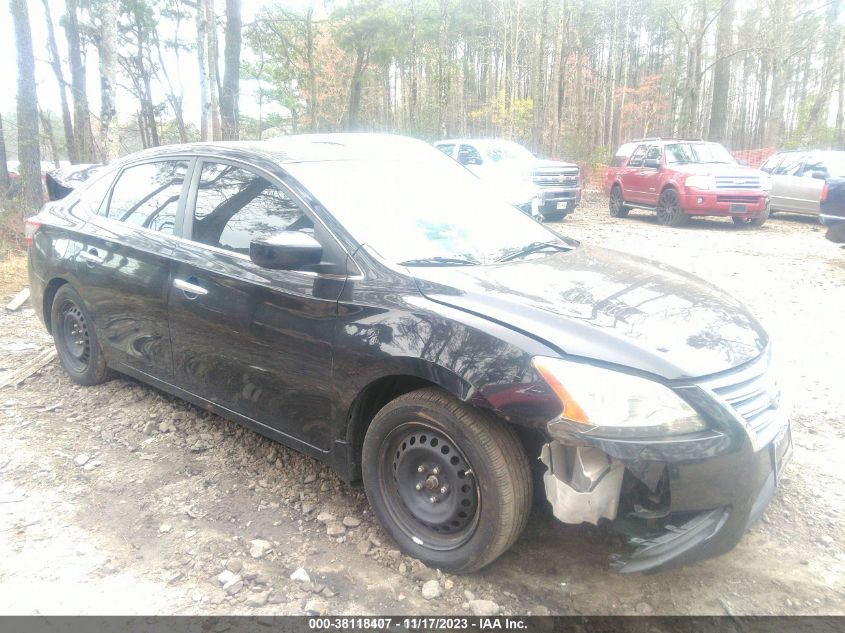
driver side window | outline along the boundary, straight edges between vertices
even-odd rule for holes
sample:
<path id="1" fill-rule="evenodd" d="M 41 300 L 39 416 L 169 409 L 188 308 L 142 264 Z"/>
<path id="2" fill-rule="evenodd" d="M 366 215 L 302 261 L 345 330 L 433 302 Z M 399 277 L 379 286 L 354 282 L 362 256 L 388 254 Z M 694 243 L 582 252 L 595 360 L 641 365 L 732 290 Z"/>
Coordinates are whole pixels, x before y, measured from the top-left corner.
<path id="1" fill-rule="evenodd" d="M 313 222 L 286 193 L 262 176 L 241 167 L 206 161 L 202 167 L 195 205 L 192 232 L 193 241 L 249 256 L 250 242 L 257 238 L 285 231 L 296 231 L 313 232 Z"/>

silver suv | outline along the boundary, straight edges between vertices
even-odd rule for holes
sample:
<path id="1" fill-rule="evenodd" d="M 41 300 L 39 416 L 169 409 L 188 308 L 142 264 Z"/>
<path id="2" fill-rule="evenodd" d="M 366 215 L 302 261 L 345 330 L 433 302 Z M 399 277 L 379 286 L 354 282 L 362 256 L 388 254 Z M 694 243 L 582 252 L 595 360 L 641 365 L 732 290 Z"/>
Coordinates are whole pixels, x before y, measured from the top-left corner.
<path id="1" fill-rule="evenodd" d="M 770 174 L 772 178 L 770 197 L 771 211 L 780 211 L 818 216 L 820 212 L 820 199 L 827 179 L 845 177 L 845 151 L 787 151 L 775 154 L 765 161 L 759 169 Z"/>

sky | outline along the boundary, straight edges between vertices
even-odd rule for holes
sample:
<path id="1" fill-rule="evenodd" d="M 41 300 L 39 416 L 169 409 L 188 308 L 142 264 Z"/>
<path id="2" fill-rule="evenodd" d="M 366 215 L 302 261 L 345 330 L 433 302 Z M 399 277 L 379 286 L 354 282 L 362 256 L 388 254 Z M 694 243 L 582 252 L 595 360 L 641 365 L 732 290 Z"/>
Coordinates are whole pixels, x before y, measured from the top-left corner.
<path id="1" fill-rule="evenodd" d="M 35 60 L 38 96 L 40 109 L 61 113 L 60 96 L 55 77 L 49 63 L 47 28 L 43 5 L 40 0 L 28 0 L 29 14 Z M 16 108 L 16 51 L 13 26 L 8 3 L 0 3 L 0 60 L 5 60 L 0 71 L 0 113 L 14 112 Z M 195 51 L 183 51 L 179 59 L 179 71 L 177 75 L 176 56 L 167 50 L 164 54 L 173 85 L 181 85 L 184 91 L 183 108 L 186 122 L 199 125 L 200 104 L 199 93 L 199 70 Z M 86 62 L 88 95 L 91 110 L 94 115 L 99 114 L 100 95 L 97 47 L 91 45 L 86 48 L 87 54 Z M 313 2 L 321 5 L 321 0 L 244 0 L 242 4 L 242 19 L 245 26 L 250 22 L 259 8 L 268 4 L 279 4 L 290 7 L 302 8 Z M 67 46 L 64 31 L 58 24 L 65 11 L 65 0 L 49 0 L 59 53 L 64 61 L 67 55 Z M 251 97 L 257 89 L 255 81 L 241 80 L 240 112 L 245 116 L 258 117 L 257 101 Z M 137 101 L 125 90 L 119 88 L 117 98 L 118 117 L 122 121 L 134 115 L 138 108 Z M 193 40 L 195 31 L 193 21 L 181 25 L 180 38 Z M 161 86 L 154 85 L 154 99 L 158 102 L 166 100 Z M 218 15 L 225 14 L 225 0 L 214 0 Z M 220 56 L 222 62 L 223 33 L 219 36 Z M 276 110 L 264 103 L 264 115 Z M 172 33 L 159 32 L 162 39 L 171 37 Z M 65 81 L 70 80 L 68 67 L 65 63 Z M 250 52 L 244 47 L 241 55 L 248 56 Z"/>

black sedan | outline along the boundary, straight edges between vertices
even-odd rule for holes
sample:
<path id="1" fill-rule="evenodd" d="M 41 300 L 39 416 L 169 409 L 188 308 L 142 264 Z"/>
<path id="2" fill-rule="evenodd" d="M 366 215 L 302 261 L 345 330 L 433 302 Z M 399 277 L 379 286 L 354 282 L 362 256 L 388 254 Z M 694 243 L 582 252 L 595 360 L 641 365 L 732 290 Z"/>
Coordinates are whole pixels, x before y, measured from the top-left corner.
<path id="1" fill-rule="evenodd" d="M 624 571 L 649 570 L 720 554 L 732 548 L 769 503 L 791 448 L 788 414 L 775 377 L 769 338 L 742 304 L 699 279 L 656 262 L 635 258 L 563 238 L 495 197 L 477 178 L 437 150 L 415 139 L 376 135 L 295 136 L 267 142 L 173 146 L 131 155 L 27 221 L 32 303 L 55 339 L 61 364 L 74 382 L 92 386 L 119 372 L 158 387 L 330 464 L 349 482 L 362 481 L 376 516 L 403 551 L 435 567 L 464 573 L 491 563 L 518 538 L 529 518 L 536 479 L 557 518 L 567 523 L 610 522 L 633 538 L 615 563 Z"/>

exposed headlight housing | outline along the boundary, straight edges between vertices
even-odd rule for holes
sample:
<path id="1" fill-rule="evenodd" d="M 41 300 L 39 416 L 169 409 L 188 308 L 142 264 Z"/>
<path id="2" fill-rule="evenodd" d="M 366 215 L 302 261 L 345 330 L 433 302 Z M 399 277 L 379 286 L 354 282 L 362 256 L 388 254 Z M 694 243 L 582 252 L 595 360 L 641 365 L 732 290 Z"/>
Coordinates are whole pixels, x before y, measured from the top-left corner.
<path id="1" fill-rule="evenodd" d="M 559 419 L 549 422 L 547 428 L 551 436 L 565 440 L 565 435 L 573 430 L 587 434 L 619 438 L 648 437 L 689 434 L 707 429 L 707 424 L 693 408 L 666 386 L 651 380 L 615 371 L 556 358 L 538 356 L 532 359 L 533 366 L 561 402 L 563 409 Z"/>
<path id="2" fill-rule="evenodd" d="M 690 175 L 685 180 L 685 186 L 691 188 L 702 190 L 715 190 L 715 180 L 712 176 Z"/>

